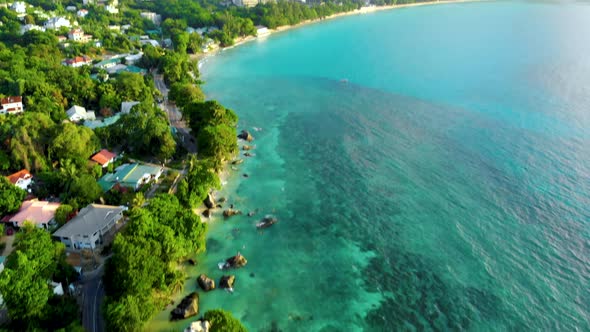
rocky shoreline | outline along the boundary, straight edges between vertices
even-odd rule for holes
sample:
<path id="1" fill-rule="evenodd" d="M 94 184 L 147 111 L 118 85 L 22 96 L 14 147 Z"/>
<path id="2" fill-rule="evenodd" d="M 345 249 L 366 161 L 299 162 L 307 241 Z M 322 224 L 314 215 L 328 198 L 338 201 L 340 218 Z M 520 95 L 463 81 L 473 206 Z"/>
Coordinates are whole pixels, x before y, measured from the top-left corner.
<path id="1" fill-rule="evenodd" d="M 227 274 L 228 270 L 239 269 L 245 267 L 249 261 L 239 252 L 237 254 L 228 258 L 223 261 L 218 263 L 218 269 L 224 272 L 217 282 L 213 277 L 204 273 L 200 273 L 196 279 L 192 278 L 188 279 L 188 282 L 195 282 L 197 290 L 187 295 L 181 299 L 179 304 L 170 312 L 170 321 L 176 321 L 185 319 L 198 315 L 200 298 L 199 293 L 203 294 L 213 292 L 218 289 L 233 293 L 237 278 L 232 274 Z M 204 200 L 202 206 L 194 211 L 203 217 L 202 222 L 210 223 L 216 221 L 228 220 L 233 217 L 246 214 L 249 218 L 258 213 L 258 209 L 244 213 L 228 198 L 221 196 L 220 191 L 211 191 Z M 231 176 L 240 174 L 240 165 L 243 165 L 247 159 L 256 156 L 253 152 L 257 147 L 252 143 L 255 139 L 252 133 L 247 130 L 243 130 L 237 135 L 238 143 L 238 154 L 235 159 L 227 162 L 223 171 L 219 173 L 220 180 L 224 186 L 230 181 Z M 194 259 L 188 259 L 186 269 L 192 269 L 203 270 Z M 249 273 L 250 277 L 254 276 L 254 273 Z M 261 128 L 254 128 L 257 132 Z M 265 221 L 264 217 L 261 222 Z"/>

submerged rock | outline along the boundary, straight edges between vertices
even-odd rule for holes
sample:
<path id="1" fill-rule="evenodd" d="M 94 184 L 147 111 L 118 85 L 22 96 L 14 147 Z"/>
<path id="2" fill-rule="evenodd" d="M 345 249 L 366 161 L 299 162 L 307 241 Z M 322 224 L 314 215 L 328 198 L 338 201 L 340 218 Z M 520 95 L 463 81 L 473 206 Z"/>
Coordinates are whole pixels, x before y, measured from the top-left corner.
<path id="1" fill-rule="evenodd" d="M 211 193 L 209 193 L 203 203 L 204 203 L 207 208 L 210 209 L 215 208 L 216 205 L 215 200 L 215 199 Z"/>
<path id="2" fill-rule="evenodd" d="M 245 173 L 244 172 L 243 177 L 248 178 L 249 176 L 249 175 Z"/>
<path id="3" fill-rule="evenodd" d="M 202 289 L 207 292 L 208 291 L 215 289 L 215 284 L 214 280 L 208 277 L 204 274 L 201 274 L 197 279 L 198 284 L 201 288 Z"/>
<path id="4" fill-rule="evenodd" d="M 230 208 L 231 209 L 224 210 L 223 212 L 223 216 L 226 217 L 230 217 L 236 215 L 241 214 L 243 213 L 239 210 Z"/>
<path id="5" fill-rule="evenodd" d="M 243 154 L 245 155 L 243 156 L 248 157 L 252 157 L 253 155 L 249 152 L 247 152 Z"/>
<path id="6" fill-rule="evenodd" d="M 245 145 L 241 148 L 245 151 L 248 151 L 254 149 L 254 147 L 249 145 Z"/>
<path id="7" fill-rule="evenodd" d="M 245 140 L 249 142 L 255 139 L 254 138 L 247 130 L 242 130 L 242 131 L 238 136 L 238 138 Z"/>
<path id="8" fill-rule="evenodd" d="M 176 320 L 185 319 L 189 317 L 194 316 L 198 314 L 199 304 L 199 298 L 198 293 L 194 292 L 184 298 L 180 303 L 171 313 L 171 320 Z"/>
<path id="9" fill-rule="evenodd" d="M 220 283 L 219 281 L 220 288 L 233 288 L 233 286 L 235 281 L 235 277 L 234 275 L 230 275 L 228 276 L 222 276 L 220 279 Z"/>
<path id="10" fill-rule="evenodd" d="M 240 268 L 246 265 L 247 261 L 245 257 L 239 253 L 236 254 L 236 255 L 225 260 L 224 269 L 231 268 Z"/>
<path id="11" fill-rule="evenodd" d="M 278 219 L 275 217 L 271 215 L 266 215 L 261 221 L 256 224 L 256 227 L 259 229 L 263 229 L 269 227 L 278 222 Z"/>

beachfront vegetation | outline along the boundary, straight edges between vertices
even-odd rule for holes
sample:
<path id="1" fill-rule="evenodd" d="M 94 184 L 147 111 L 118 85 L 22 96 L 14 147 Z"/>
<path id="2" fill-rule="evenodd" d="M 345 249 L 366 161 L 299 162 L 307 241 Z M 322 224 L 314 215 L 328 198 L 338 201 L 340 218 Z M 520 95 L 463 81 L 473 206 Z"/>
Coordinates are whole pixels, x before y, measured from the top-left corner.
<path id="1" fill-rule="evenodd" d="M 247 332 L 246 328 L 242 325 L 240 321 L 233 317 L 230 312 L 220 309 L 206 311 L 204 315 L 204 319 L 210 322 L 211 326 L 209 332 L 223 332 L 227 331 L 238 332 Z"/>
<path id="2" fill-rule="evenodd" d="M 211 158 L 215 161 L 214 169 L 219 169 L 223 161 L 228 160 L 237 152 L 236 130 L 235 129 L 238 119 L 237 115 L 231 110 L 226 108 L 214 100 L 205 102 L 193 102 L 187 105 L 183 110 L 183 115 L 188 121 L 193 133 L 197 136 L 200 155 L 206 158 Z"/>
<path id="3" fill-rule="evenodd" d="M 211 189 L 221 189 L 220 179 L 214 169 L 215 162 L 211 159 L 201 159 L 199 160 L 193 156 L 189 159 L 189 168 L 186 176 L 182 179 L 178 185 L 176 195 L 181 203 L 186 207 L 195 208 L 202 204 L 203 201 Z"/>
<path id="4" fill-rule="evenodd" d="M 145 208 L 137 207 L 132 210 L 127 227 L 123 233 L 117 235 L 112 248 L 113 256 L 107 263 L 104 280 L 107 294 L 105 316 L 109 331 L 131 331 L 140 330 L 147 321 L 168 303 L 172 294 L 180 289 L 186 277 L 178 265 L 184 258 L 205 250 L 204 236 L 206 231 L 206 224 L 200 222 L 200 218 L 190 210 L 182 208 L 177 198 L 173 195 L 161 194 L 152 199 Z"/>
<path id="5" fill-rule="evenodd" d="M 64 283 L 75 280 L 76 274 L 70 266 L 65 263 L 65 247 L 60 243 L 53 242 L 48 232 L 31 224 L 27 224 L 17 235 L 15 251 L 6 258 L 4 271 L 0 275 L 0 290 L 9 315 L 12 321 L 10 327 L 14 330 L 38 330 L 42 329 L 55 330 L 68 327 L 75 329 L 80 326 L 77 322 L 78 316 L 78 309 L 75 299 L 68 297 L 61 297 L 55 296 L 48 284 L 49 280 Z"/>
<path id="6" fill-rule="evenodd" d="M 199 86 L 194 84 L 188 83 L 178 82 L 171 85 L 168 97 L 172 101 L 174 101 L 177 107 L 184 108 L 192 102 L 202 102 L 205 100 L 205 96 Z"/>

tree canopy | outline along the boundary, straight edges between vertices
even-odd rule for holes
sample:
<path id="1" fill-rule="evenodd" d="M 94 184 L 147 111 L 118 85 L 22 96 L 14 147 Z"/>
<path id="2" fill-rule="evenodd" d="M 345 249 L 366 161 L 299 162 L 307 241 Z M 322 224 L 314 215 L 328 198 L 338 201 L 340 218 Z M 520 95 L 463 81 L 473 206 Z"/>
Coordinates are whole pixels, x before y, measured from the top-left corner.
<path id="1" fill-rule="evenodd" d="M 117 235 L 113 244 L 113 256 L 108 262 L 104 277 L 105 287 L 108 297 L 105 314 L 111 331 L 120 331 L 139 330 L 157 311 L 164 302 L 162 296 L 152 296 L 156 293 L 171 295 L 184 280 L 183 274 L 178 272 L 176 264 L 186 257 L 205 249 L 204 237 L 207 224 L 201 223 L 200 218 L 190 210 L 182 208 L 177 198 L 167 194 L 162 194 L 153 198 L 145 208 L 137 207 L 133 209 L 126 230 L 122 233 Z"/>
<path id="2" fill-rule="evenodd" d="M 26 196 L 26 192 L 20 188 L 14 185 L 4 177 L 0 177 L 0 217 L 18 211 L 23 201 Z"/>
<path id="3" fill-rule="evenodd" d="M 211 326 L 210 328 L 210 332 L 223 332 L 227 331 L 238 332 L 247 332 L 246 328 L 242 325 L 240 321 L 233 317 L 233 316 L 230 312 L 220 309 L 216 309 L 207 311 L 204 315 L 204 319 L 210 322 Z"/>
<path id="4" fill-rule="evenodd" d="M 0 290 L 10 317 L 13 321 L 13 325 L 19 327 L 24 330 L 52 326 L 57 329 L 65 327 L 78 320 L 77 310 L 69 310 L 72 298 L 62 300 L 64 305 L 58 308 L 52 307 L 55 301 L 51 290 L 48 284 L 50 280 L 63 281 L 58 276 L 65 268 L 65 248 L 62 243 L 53 242 L 48 232 L 31 224 L 26 224 L 17 235 L 15 251 L 5 260 L 5 269 L 0 275 Z"/>

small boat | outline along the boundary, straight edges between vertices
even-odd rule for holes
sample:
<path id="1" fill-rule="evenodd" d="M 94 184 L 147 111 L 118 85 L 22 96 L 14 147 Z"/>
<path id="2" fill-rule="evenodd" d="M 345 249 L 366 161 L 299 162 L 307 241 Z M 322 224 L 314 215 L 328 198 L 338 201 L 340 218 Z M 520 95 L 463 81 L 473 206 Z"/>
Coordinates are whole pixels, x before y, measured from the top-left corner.
<path id="1" fill-rule="evenodd" d="M 261 221 L 256 224 L 256 228 L 261 229 L 267 228 L 278 222 L 278 219 L 275 217 L 271 215 L 266 215 Z"/>

